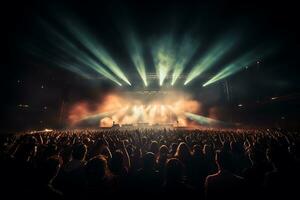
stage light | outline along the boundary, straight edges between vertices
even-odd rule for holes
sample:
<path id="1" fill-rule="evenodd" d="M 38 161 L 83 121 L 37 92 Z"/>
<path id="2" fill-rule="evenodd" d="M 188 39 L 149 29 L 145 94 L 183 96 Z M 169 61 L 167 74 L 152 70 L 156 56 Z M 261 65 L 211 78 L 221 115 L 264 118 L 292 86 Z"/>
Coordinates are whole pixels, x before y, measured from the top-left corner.
<path id="1" fill-rule="evenodd" d="M 224 122 L 210 118 L 195 114 L 193 113 L 187 112 L 186 111 L 185 116 L 191 120 L 195 121 L 196 122 L 201 125 L 212 126 L 217 126 L 223 124 L 224 124 Z"/>
<path id="2" fill-rule="evenodd" d="M 224 68 L 209 80 L 205 83 L 204 82 L 203 87 L 216 82 L 225 78 L 233 74 L 234 74 L 243 69 L 243 66 L 247 66 L 254 62 L 257 58 L 257 53 L 256 51 L 252 51 L 243 55 L 243 56 L 236 60 L 235 61 Z M 263 54 L 259 54 L 260 56 Z"/>
<path id="3" fill-rule="evenodd" d="M 174 85 L 176 81 L 182 73 L 185 68 L 187 64 L 195 53 L 196 51 L 199 47 L 199 41 L 198 41 L 194 38 L 190 32 L 183 36 L 183 38 L 178 48 L 178 50 L 176 53 L 176 64 L 174 65 L 174 69 L 172 75 L 172 79 L 171 83 L 172 87 Z"/>
<path id="4" fill-rule="evenodd" d="M 176 52 L 173 41 L 173 35 L 171 34 L 167 34 L 159 40 L 156 40 L 156 42 L 152 42 L 152 47 L 151 51 L 156 71 L 157 76 L 158 74 L 159 81 L 159 85 L 162 86 L 164 82 L 164 81 L 171 69 L 175 62 L 175 52 Z"/>
<path id="5" fill-rule="evenodd" d="M 98 40 L 97 40 L 90 34 L 86 31 L 83 31 L 86 29 L 78 24 L 74 25 L 74 22 L 71 22 L 65 19 L 65 23 L 69 31 L 72 32 L 80 43 L 86 47 L 89 51 L 97 57 L 97 59 L 110 69 L 114 74 L 124 81 L 129 85 L 131 85 L 131 84 L 116 62 L 113 59 L 106 49 L 100 44 Z"/>
<path id="6" fill-rule="evenodd" d="M 85 60 L 78 58 L 76 59 L 78 60 L 85 64 L 86 65 L 80 66 L 79 65 L 74 63 L 72 64 L 60 62 L 59 66 L 61 66 L 71 71 L 76 73 L 85 78 L 89 79 L 93 78 L 91 76 L 84 72 L 82 68 L 85 66 L 87 66 L 91 68 L 95 71 L 107 78 L 114 82 L 120 86 L 122 86 L 122 84 L 109 72 L 98 64 L 88 58 Z"/>
<path id="7" fill-rule="evenodd" d="M 146 86 L 147 88 L 148 84 L 146 74 L 146 69 L 143 57 L 143 49 L 140 43 L 137 35 L 132 31 L 131 32 L 127 32 L 126 38 L 125 43 L 126 41 L 126 46 L 128 49 L 131 59 L 132 60 L 137 71 L 143 81 L 145 87 Z"/>
<path id="8" fill-rule="evenodd" d="M 214 65 L 220 59 L 233 47 L 237 40 L 236 38 L 230 38 L 232 37 L 221 40 L 220 42 L 219 42 L 204 55 L 195 65 L 192 69 L 187 76 L 186 80 L 184 83 L 184 85 L 186 85 L 192 81 L 194 79 L 200 75 Z"/>
<path id="9" fill-rule="evenodd" d="M 100 74 L 116 83 L 120 86 L 122 85 L 113 75 L 102 66 L 94 60 L 86 53 L 78 48 L 73 42 L 57 31 L 51 26 L 47 23 L 45 21 L 41 20 L 42 25 L 46 28 L 48 32 L 53 37 L 49 37 L 51 40 L 52 44 L 60 50 L 68 55 L 73 59 L 74 59 L 79 63 L 75 63 L 71 64 L 67 62 L 62 59 L 57 61 L 57 59 L 51 59 L 51 55 L 49 58 L 46 54 L 44 55 L 38 54 L 40 56 L 47 59 L 49 61 L 59 65 L 59 66 L 69 70 L 89 79 L 91 77 L 84 72 L 84 67 L 88 67 L 92 69 Z M 37 54 L 34 50 L 33 53 Z M 61 58 L 60 54 L 58 57 Z"/>
<path id="10" fill-rule="evenodd" d="M 242 70 L 243 68 L 243 66 L 247 66 L 251 64 L 257 62 L 255 63 L 259 64 L 259 60 L 258 62 L 257 59 L 260 58 L 268 56 L 278 49 L 277 48 L 277 47 L 268 46 L 268 48 L 265 48 L 259 47 L 253 50 L 248 52 L 233 62 L 228 65 L 219 72 L 208 81 L 207 82 L 203 84 L 203 86 L 207 86 L 207 85 L 211 84 L 228 77 Z"/>
<path id="11" fill-rule="evenodd" d="M 162 86 L 165 79 L 170 69 L 168 68 L 170 68 L 169 65 L 163 65 L 159 64 L 159 85 Z"/>
<path id="12" fill-rule="evenodd" d="M 73 122 L 73 124 L 93 124 L 97 123 L 96 124 L 103 118 L 107 117 L 112 116 L 113 112 L 114 113 L 116 112 L 114 111 L 110 112 L 105 112 L 97 114 L 89 115 L 82 118 L 78 121 Z"/>

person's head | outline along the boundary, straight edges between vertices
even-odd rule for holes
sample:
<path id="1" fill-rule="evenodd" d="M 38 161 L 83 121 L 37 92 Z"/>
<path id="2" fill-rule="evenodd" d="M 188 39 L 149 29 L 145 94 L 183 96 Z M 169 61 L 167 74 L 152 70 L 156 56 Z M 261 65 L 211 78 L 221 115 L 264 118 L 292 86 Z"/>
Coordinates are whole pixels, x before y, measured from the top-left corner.
<path id="1" fill-rule="evenodd" d="M 167 183 L 178 182 L 182 180 L 183 172 L 183 165 L 180 160 L 176 158 L 172 158 L 167 161 L 166 168 L 166 181 Z"/>
<path id="2" fill-rule="evenodd" d="M 107 166 L 107 162 L 104 156 L 100 155 L 92 158 L 88 161 L 85 167 L 87 180 L 89 184 L 97 183 L 103 181 L 104 178 L 106 177 L 108 169 Z"/>
<path id="3" fill-rule="evenodd" d="M 167 146 L 166 145 L 162 145 L 159 149 L 159 156 L 162 157 L 167 157 L 169 151 Z"/>
<path id="4" fill-rule="evenodd" d="M 170 153 L 174 155 L 176 153 L 177 145 L 176 143 L 172 143 L 170 147 Z"/>
<path id="5" fill-rule="evenodd" d="M 290 162 L 290 157 L 287 149 L 280 148 L 279 146 L 273 145 L 271 147 L 266 150 L 266 154 L 267 160 L 271 163 L 278 169 L 283 169 L 289 166 Z"/>
<path id="6" fill-rule="evenodd" d="M 229 141 L 226 140 L 225 142 L 224 140 L 222 150 L 224 152 L 231 152 L 230 144 Z"/>
<path id="7" fill-rule="evenodd" d="M 244 150 L 242 145 L 240 144 L 242 143 L 235 142 L 231 141 L 233 142 L 230 142 L 230 148 L 232 153 L 236 154 L 240 154 L 244 153 Z"/>
<path id="8" fill-rule="evenodd" d="M 79 145 L 75 145 L 73 149 L 72 156 L 73 159 L 80 160 L 84 160 L 87 152 L 87 149 L 86 145 L 82 144 L 77 144 Z"/>
<path id="9" fill-rule="evenodd" d="M 62 157 L 63 163 L 67 163 L 71 160 L 72 156 L 72 147 L 70 146 L 65 146 L 60 153 L 61 157 Z"/>
<path id="10" fill-rule="evenodd" d="M 49 144 L 45 150 L 43 156 L 46 158 L 57 155 L 58 154 L 58 150 L 57 145 L 53 144 Z"/>
<path id="11" fill-rule="evenodd" d="M 226 151 L 220 150 L 222 151 L 217 151 L 215 157 L 215 161 L 217 165 L 219 170 L 228 170 L 230 171 L 232 166 L 232 162 L 231 155 Z"/>
<path id="12" fill-rule="evenodd" d="M 201 147 L 200 145 L 194 145 L 193 148 L 193 155 L 195 156 L 199 156 L 202 154 L 201 150 L 202 152 Z"/>
<path id="13" fill-rule="evenodd" d="M 156 155 L 159 151 L 159 145 L 157 141 L 152 141 L 150 147 L 150 152 L 154 153 Z"/>
<path id="14" fill-rule="evenodd" d="M 110 169 L 113 173 L 118 174 L 123 167 L 124 156 L 122 151 L 118 150 L 117 150 L 112 154 L 112 158 L 110 159 L 109 166 Z"/>
<path id="15" fill-rule="evenodd" d="M 207 144 L 206 143 L 203 147 L 203 154 L 208 156 L 213 154 L 213 150 L 211 146 Z"/>
<path id="16" fill-rule="evenodd" d="M 47 184 L 51 183 L 54 178 L 55 178 L 59 171 L 61 164 L 61 163 L 58 157 L 54 156 L 50 157 L 44 161 L 41 167 L 41 175 L 40 177 L 43 183 Z"/>
<path id="17" fill-rule="evenodd" d="M 179 158 L 180 159 L 188 159 L 190 155 L 190 151 L 186 143 L 182 142 L 181 142 L 177 148 L 175 156 Z"/>
<path id="18" fill-rule="evenodd" d="M 252 164 L 259 164 L 264 162 L 265 160 L 265 154 L 261 151 L 258 149 L 254 147 L 252 147 L 252 148 L 248 150 L 248 152 L 249 160 L 250 160 Z"/>
<path id="19" fill-rule="evenodd" d="M 25 161 L 26 162 L 33 158 L 33 156 L 34 158 L 37 152 L 37 146 L 34 144 L 30 143 L 26 143 L 24 144 L 20 144 L 16 150 L 14 154 L 14 156 L 17 160 L 21 161 Z"/>
<path id="20" fill-rule="evenodd" d="M 143 168 L 146 170 L 150 170 L 154 169 L 155 165 L 155 157 L 154 153 L 150 152 L 147 152 L 143 157 Z"/>

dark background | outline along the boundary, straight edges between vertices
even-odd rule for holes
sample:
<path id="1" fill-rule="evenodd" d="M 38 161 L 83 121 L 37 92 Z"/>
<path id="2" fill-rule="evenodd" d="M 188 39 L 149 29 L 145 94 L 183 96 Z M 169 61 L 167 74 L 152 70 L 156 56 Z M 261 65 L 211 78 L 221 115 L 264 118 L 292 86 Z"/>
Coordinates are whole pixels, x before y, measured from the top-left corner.
<path id="1" fill-rule="evenodd" d="M 37 24 L 37 19 L 41 18 L 49 20 L 58 13 L 69 11 L 79 18 L 94 32 L 105 41 L 105 44 L 120 62 L 124 63 L 124 71 L 136 85 L 125 89 L 132 90 L 140 89 L 141 80 L 131 74 L 137 74 L 128 60 L 128 56 L 119 36 L 121 31 L 116 28 L 116 23 L 122 23 L 121 19 L 128 17 L 133 23 L 143 39 L 150 38 L 165 32 L 173 24 L 177 25 L 180 33 L 194 25 L 203 39 L 203 47 L 198 54 L 205 52 L 218 36 L 223 34 L 232 27 L 238 27 L 243 37 L 243 42 L 231 55 L 237 54 L 265 42 L 277 46 L 277 51 L 258 65 L 254 65 L 227 79 L 229 94 L 224 88 L 224 80 L 210 87 L 202 88 L 203 81 L 209 78 L 221 68 L 211 70 L 191 83 L 185 90 L 189 91 L 209 108 L 214 106 L 224 109 L 222 120 L 242 123 L 246 125 L 259 126 L 269 126 L 298 127 L 298 121 L 300 89 L 298 83 L 299 65 L 299 35 L 298 26 L 299 10 L 296 4 L 291 1 L 272 2 L 254 1 L 212 1 L 206 2 L 194 1 L 86 1 L 72 0 L 74 1 L 12 1 L 1 5 L 1 72 L 1 127 L 2 131 L 54 127 L 65 124 L 59 120 L 63 101 L 66 107 L 81 100 L 97 101 L 108 92 L 115 89 L 114 85 L 108 81 L 98 80 L 84 80 L 77 75 L 29 55 L 24 48 L 24 43 L 41 41 L 43 47 L 48 48 L 41 39 L 46 36 Z M 154 73 L 154 69 L 149 60 L 149 68 Z M 19 107 L 20 104 L 27 104 L 28 108 Z M 279 97 L 273 101 L 271 97 Z"/>

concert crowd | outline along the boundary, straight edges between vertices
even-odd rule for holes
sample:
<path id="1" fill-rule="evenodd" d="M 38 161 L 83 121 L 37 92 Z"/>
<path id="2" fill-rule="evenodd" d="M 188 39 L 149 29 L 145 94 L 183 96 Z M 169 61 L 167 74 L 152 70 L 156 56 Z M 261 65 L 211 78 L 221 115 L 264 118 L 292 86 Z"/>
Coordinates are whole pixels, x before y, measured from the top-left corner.
<path id="1" fill-rule="evenodd" d="M 10 135 L 2 135 L 0 143 L 1 175 L 1 189 L 10 197 L 19 197 L 31 199 L 91 199 L 121 196 L 121 198 L 158 198 L 163 197 L 207 199 L 252 199 L 285 197 L 287 199 L 297 194 L 299 175 L 299 150 L 300 134 L 296 131 L 270 130 L 223 130 L 219 129 L 199 130 L 173 130 L 165 129 L 157 130 L 151 129 L 137 130 L 57 130 L 38 133 L 29 133 Z"/>

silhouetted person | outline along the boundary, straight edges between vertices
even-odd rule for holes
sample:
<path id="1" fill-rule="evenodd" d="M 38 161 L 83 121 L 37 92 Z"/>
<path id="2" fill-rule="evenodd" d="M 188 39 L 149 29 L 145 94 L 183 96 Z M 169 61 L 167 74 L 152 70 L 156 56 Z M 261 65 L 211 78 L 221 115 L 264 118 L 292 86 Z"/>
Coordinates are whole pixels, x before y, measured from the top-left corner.
<path id="1" fill-rule="evenodd" d="M 264 185 L 266 189 L 266 193 L 267 197 L 276 198 L 293 198 L 298 195 L 299 189 L 297 182 L 299 181 L 299 170 L 290 156 L 287 149 L 276 145 L 272 145 L 267 151 L 267 157 L 273 168 L 272 170 L 266 174 L 265 179 Z"/>
<path id="2" fill-rule="evenodd" d="M 209 174 L 208 173 L 207 167 L 204 161 L 204 158 L 201 147 L 200 145 L 194 145 L 192 154 L 191 163 L 191 173 L 190 182 L 193 186 L 197 188 L 198 193 L 203 197 L 204 195 L 204 183 L 206 178 Z"/>
<path id="3" fill-rule="evenodd" d="M 41 184 L 37 184 L 37 188 L 34 188 L 33 192 L 31 197 L 38 199 L 42 198 L 45 199 L 62 199 L 63 197 L 63 193 L 54 188 L 52 184 L 59 171 L 60 167 L 60 162 L 58 158 L 56 157 L 51 157 L 44 161 L 43 163 L 40 167 L 39 174 L 39 183 Z"/>
<path id="4" fill-rule="evenodd" d="M 154 155 L 157 155 L 159 151 L 159 145 L 157 141 L 152 141 L 150 147 L 150 152 L 154 153 Z"/>
<path id="5" fill-rule="evenodd" d="M 245 169 L 243 173 L 243 178 L 244 176 L 248 189 L 249 187 L 249 195 L 255 198 L 261 197 L 261 195 L 263 191 L 264 178 L 266 173 L 269 169 L 264 152 L 254 147 L 248 152 L 249 159 L 251 163 L 250 167 Z"/>
<path id="6" fill-rule="evenodd" d="M 191 177 L 191 153 L 187 144 L 183 142 L 181 142 L 178 146 L 175 155 L 175 157 L 179 159 L 182 163 L 184 167 L 184 176 Z"/>
<path id="7" fill-rule="evenodd" d="M 116 182 L 116 190 L 118 190 L 120 192 L 125 192 L 127 187 L 128 172 L 128 168 L 125 166 L 124 161 L 124 155 L 122 151 L 118 150 L 112 154 L 112 157 L 109 162 L 109 168 L 111 172 L 114 176 L 114 178 Z"/>
<path id="8" fill-rule="evenodd" d="M 157 168 L 161 177 L 163 177 L 165 172 L 165 167 L 168 157 L 168 153 L 169 151 L 167 146 L 166 145 L 162 145 L 159 150 L 159 154 L 157 160 Z"/>
<path id="9" fill-rule="evenodd" d="M 229 154 L 225 151 L 225 152 L 221 151 L 216 153 L 215 161 L 218 167 L 218 172 L 214 174 L 207 176 L 205 184 L 205 191 L 206 199 L 220 199 L 218 198 L 227 199 L 240 199 L 244 197 L 241 195 L 245 188 L 243 178 L 236 175 L 229 171 L 231 167 L 231 159 Z"/>
<path id="10" fill-rule="evenodd" d="M 92 198 L 105 197 L 105 195 L 111 195 L 114 183 L 113 185 L 113 180 L 109 171 L 105 157 L 101 155 L 92 158 L 88 161 L 85 167 L 86 179 L 87 184 L 86 187 L 85 193 L 85 197 Z"/>
<path id="11" fill-rule="evenodd" d="M 174 158 L 167 160 L 166 169 L 165 182 L 163 186 L 163 194 L 167 195 L 168 194 L 169 194 L 175 197 L 179 197 L 179 196 L 183 195 L 187 198 L 190 194 L 191 190 L 184 182 L 184 177 L 183 179 L 184 171 L 184 167 L 180 160 L 175 158 Z"/>
<path id="12" fill-rule="evenodd" d="M 155 168 L 156 163 L 155 156 L 152 152 L 147 152 L 143 157 L 143 168 L 138 171 L 137 180 L 137 186 L 140 191 L 148 193 L 157 193 L 160 186 L 161 182 L 159 175 L 159 173 Z"/>
<path id="13" fill-rule="evenodd" d="M 78 198 L 78 196 L 82 196 L 82 190 L 84 189 L 85 185 L 85 175 L 84 168 L 86 163 L 85 159 L 87 151 L 87 146 L 83 144 L 78 144 L 73 147 L 72 158 L 72 160 L 65 165 L 62 171 L 58 176 L 62 176 L 63 182 L 61 186 L 62 187 L 61 189 L 68 198 Z"/>

